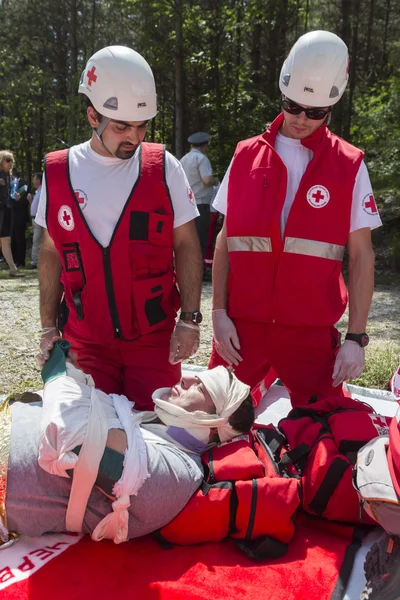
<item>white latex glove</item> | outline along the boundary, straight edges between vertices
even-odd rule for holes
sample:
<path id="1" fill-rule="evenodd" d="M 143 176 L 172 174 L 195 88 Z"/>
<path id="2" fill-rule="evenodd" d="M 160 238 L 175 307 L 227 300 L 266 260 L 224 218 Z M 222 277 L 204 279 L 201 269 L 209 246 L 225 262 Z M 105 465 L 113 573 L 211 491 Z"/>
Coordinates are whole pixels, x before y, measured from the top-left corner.
<path id="1" fill-rule="evenodd" d="M 234 364 L 236 367 L 242 360 L 242 358 L 238 352 L 240 349 L 240 344 L 236 329 L 233 321 L 229 318 L 225 309 L 214 309 L 212 312 L 212 319 L 213 325 L 215 346 L 218 353 L 229 365 Z"/>
<path id="2" fill-rule="evenodd" d="M 50 357 L 50 351 L 53 349 L 54 345 L 61 337 L 60 333 L 57 327 L 51 327 L 47 328 L 43 328 L 41 332 L 40 345 L 40 350 L 36 358 L 38 365 L 42 369 L 45 363 Z M 73 352 L 70 349 L 67 354 L 67 358 L 73 365 L 77 366 L 77 355 Z"/>
<path id="3" fill-rule="evenodd" d="M 196 353 L 199 347 L 200 341 L 200 330 L 198 325 L 194 323 L 190 323 L 179 320 L 176 324 L 170 340 L 170 347 L 169 362 L 172 364 L 176 364 L 188 358 Z"/>
<path id="4" fill-rule="evenodd" d="M 39 353 L 36 357 L 40 367 L 41 369 L 50 356 L 50 352 L 54 345 L 57 340 L 61 339 L 60 333 L 57 327 L 50 327 L 48 328 L 43 328 L 41 333 L 40 344 L 40 349 Z"/>
<path id="5" fill-rule="evenodd" d="M 333 386 L 336 387 L 346 380 L 355 379 L 359 377 L 363 371 L 365 359 L 365 349 L 356 342 L 346 340 L 341 346 L 337 355 L 332 377 L 333 379 Z"/>

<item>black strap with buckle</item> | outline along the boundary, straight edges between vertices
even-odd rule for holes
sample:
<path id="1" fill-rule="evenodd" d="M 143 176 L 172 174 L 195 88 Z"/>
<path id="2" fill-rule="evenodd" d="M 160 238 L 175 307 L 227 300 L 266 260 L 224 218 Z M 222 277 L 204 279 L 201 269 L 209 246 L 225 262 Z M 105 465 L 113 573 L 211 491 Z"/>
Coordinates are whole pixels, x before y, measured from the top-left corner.
<path id="1" fill-rule="evenodd" d="M 73 294 L 73 301 L 76 309 L 78 320 L 83 320 L 84 316 L 83 309 L 83 307 L 81 299 L 81 291 L 78 291 Z"/>

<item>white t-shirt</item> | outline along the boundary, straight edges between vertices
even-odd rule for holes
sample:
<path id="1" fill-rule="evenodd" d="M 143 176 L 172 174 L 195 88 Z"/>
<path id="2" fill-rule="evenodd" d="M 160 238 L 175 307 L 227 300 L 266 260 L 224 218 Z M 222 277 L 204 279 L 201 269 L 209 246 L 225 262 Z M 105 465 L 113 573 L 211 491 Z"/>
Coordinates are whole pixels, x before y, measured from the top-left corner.
<path id="1" fill-rule="evenodd" d="M 69 163 L 71 184 L 92 234 L 104 248 L 108 246 L 119 218 L 139 174 L 139 148 L 131 159 L 125 160 L 113 157 L 105 157 L 94 151 L 89 141 L 73 147 L 69 151 Z M 166 172 L 166 183 L 170 193 L 174 214 L 174 229 L 199 216 L 192 192 L 180 162 L 168 152 L 166 152 L 165 168 Z M 46 204 L 47 200 L 45 179 L 44 175 L 40 199 L 35 221 L 42 227 L 46 227 Z"/>
<path id="2" fill-rule="evenodd" d="M 201 178 L 213 176 L 211 164 L 207 156 L 202 152 L 194 147 L 186 155 L 181 158 L 181 163 L 187 177 L 196 199 L 197 204 L 210 204 L 214 196 L 213 186 L 206 186 Z"/>
<path id="3" fill-rule="evenodd" d="M 313 155 L 312 151 L 302 145 L 300 140 L 288 138 L 278 132 L 275 144 L 275 149 L 284 163 L 287 169 L 288 178 L 286 196 L 281 216 L 281 235 L 283 235 L 289 213 L 302 177 Z M 353 194 L 350 228 L 350 233 L 362 228 L 373 229 L 383 225 L 373 198 L 372 187 L 364 160 L 360 165 L 356 178 Z M 226 215 L 227 207 L 227 197 L 229 177 L 231 162 L 223 180 L 213 205 L 216 210 Z"/>

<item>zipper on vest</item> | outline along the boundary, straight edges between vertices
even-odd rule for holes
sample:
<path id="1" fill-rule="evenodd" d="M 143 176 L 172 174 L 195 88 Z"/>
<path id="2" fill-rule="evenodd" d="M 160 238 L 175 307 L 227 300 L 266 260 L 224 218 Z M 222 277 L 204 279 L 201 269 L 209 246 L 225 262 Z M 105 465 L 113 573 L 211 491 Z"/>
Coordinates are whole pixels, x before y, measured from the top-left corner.
<path id="1" fill-rule="evenodd" d="M 110 251 L 109 247 L 102 249 L 103 255 L 103 260 L 104 270 L 106 289 L 108 300 L 111 318 L 115 337 L 122 337 L 121 327 L 120 325 L 115 296 L 113 285 L 112 276 L 111 264 L 110 259 Z"/>

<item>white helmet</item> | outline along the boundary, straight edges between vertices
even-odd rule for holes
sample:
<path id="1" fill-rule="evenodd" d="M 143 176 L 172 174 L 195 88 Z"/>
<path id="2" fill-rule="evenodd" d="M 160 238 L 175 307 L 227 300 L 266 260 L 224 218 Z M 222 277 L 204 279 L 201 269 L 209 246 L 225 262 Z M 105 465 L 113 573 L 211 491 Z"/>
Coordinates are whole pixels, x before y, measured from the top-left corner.
<path id="1" fill-rule="evenodd" d="M 155 84 L 153 74 L 149 65 L 143 57 L 135 51 L 127 47 L 121 46 L 109 46 L 98 51 L 90 58 L 82 74 L 78 92 L 86 95 L 90 100 L 97 111 L 102 115 L 109 118 L 124 121 L 143 121 L 153 118 L 157 113 Z"/>
<path id="2" fill-rule="evenodd" d="M 335 34 L 325 31 L 314 31 L 301 36 L 292 48 L 281 69 L 279 84 L 281 92 L 296 103 L 318 107 L 332 106 L 339 101 L 345 90 L 348 79 L 349 56 L 346 44 Z"/>

